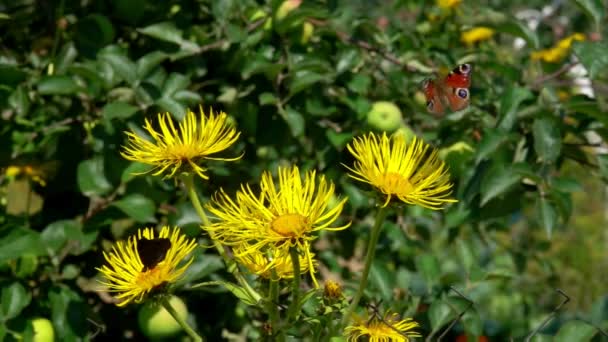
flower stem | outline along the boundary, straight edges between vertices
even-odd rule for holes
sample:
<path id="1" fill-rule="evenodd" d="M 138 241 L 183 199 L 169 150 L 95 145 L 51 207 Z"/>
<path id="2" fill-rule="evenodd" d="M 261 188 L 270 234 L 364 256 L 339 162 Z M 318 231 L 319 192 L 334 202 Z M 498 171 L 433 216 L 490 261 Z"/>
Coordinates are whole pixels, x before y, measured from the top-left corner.
<path id="1" fill-rule="evenodd" d="M 270 278 L 269 291 L 267 305 L 267 310 L 269 315 L 271 327 L 274 335 L 277 330 L 278 332 L 280 323 L 279 318 L 278 304 L 279 290 L 279 280 L 273 276 L 271 280 Z M 273 275 L 277 273 L 272 269 Z M 276 336 L 279 337 L 283 335 L 281 334 Z"/>
<path id="2" fill-rule="evenodd" d="M 183 329 L 194 341 L 198 342 L 202 342 L 203 338 L 196 333 L 189 325 L 185 320 L 180 317 L 180 316 L 172 306 L 167 298 L 162 298 L 161 302 L 163 306 L 171 315 L 178 323 Z"/>
<path id="3" fill-rule="evenodd" d="M 288 310 L 288 319 L 290 324 L 294 322 L 296 318 L 299 306 L 300 288 L 300 272 L 299 253 L 295 247 L 291 247 L 289 250 L 291 259 L 293 266 L 293 271 L 292 294 L 292 301 Z"/>
<path id="4" fill-rule="evenodd" d="M 252 300 L 257 303 L 263 298 L 252 288 L 245 278 L 240 272 L 239 269 L 233 259 L 228 256 L 225 249 L 214 236 L 213 232 L 206 230 L 209 234 L 215 248 L 224 261 L 228 270 L 232 273 L 239 283 L 249 295 Z M 209 226 L 210 222 L 201 204 L 193 182 L 193 173 L 186 174 L 182 178 L 193 206 L 201 219 L 203 224 L 203 228 Z"/>
<path id="5" fill-rule="evenodd" d="M 372 263 L 374 258 L 376 247 L 384 220 L 387 214 L 388 207 L 381 207 L 377 213 L 369 242 L 368 244 L 367 251 L 363 273 L 360 282 L 358 290 L 342 320 L 342 326 L 345 326 L 356 309 L 367 285 L 368 278 Z"/>

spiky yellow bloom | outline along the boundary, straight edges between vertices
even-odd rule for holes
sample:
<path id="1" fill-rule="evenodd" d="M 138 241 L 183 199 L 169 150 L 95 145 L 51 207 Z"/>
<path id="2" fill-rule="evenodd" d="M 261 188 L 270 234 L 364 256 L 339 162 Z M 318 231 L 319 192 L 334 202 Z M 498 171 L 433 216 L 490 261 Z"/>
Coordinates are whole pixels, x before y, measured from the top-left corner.
<path id="1" fill-rule="evenodd" d="M 242 247 L 236 255 L 238 259 L 259 253 L 273 255 L 289 255 L 290 248 L 295 248 L 305 261 L 315 286 L 319 286 L 314 275 L 315 269 L 310 243 L 316 238 L 314 233 L 323 230 L 341 230 L 347 228 L 351 223 L 338 227 L 330 227 L 338 218 L 347 199 L 343 199 L 336 205 L 330 208 L 329 203 L 334 193 L 334 185 L 323 176 L 317 178 L 315 170 L 307 172 L 303 181 L 298 168 L 294 166 L 290 168 L 279 167 L 278 172 L 279 182 L 277 187 L 270 172 L 265 172 L 262 176 L 259 193 L 255 193 L 248 184 L 241 186 L 241 190 L 237 191 L 235 200 L 231 199 L 222 189 L 214 195 L 207 207 L 211 213 L 217 217 L 220 221 L 204 228 L 210 231 L 215 238 L 225 245 Z M 277 266 L 280 259 L 274 258 L 267 263 L 266 270 Z"/>
<path id="2" fill-rule="evenodd" d="M 439 7 L 445 9 L 450 9 L 455 7 L 459 5 L 462 1 L 463 0 L 437 0 L 436 2 Z"/>
<path id="3" fill-rule="evenodd" d="M 292 259 L 289 254 L 284 254 L 284 250 L 272 249 L 266 254 L 258 250 L 248 253 L 244 252 L 250 247 L 247 244 L 234 248 L 234 252 L 236 257 L 237 262 L 243 265 L 252 273 L 267 279 L 273 279 L 273 270 L 277 280 L 278 279 L 290 279 L 294 276 Z M 304 255 L 299 255 L 300 274 L 305 273 L 309 271 L 309 265 Z M 274 263 L 274 266 L 268 267 L 270 263 Z"/>
<path id="4" fill-rule="evenodd" d="M 574 41 L 584 41 L 586 36 L 580 33 L 575 33 L 559 41 L 555 46 L 551 48 L 538 51 L 532 52 L 531 57 L 534 60 L 542 60 L 548 63 L 555 63 L 559 62 L 569 54 L 570 48 Z"/>
<path id="5" fill-rule="evenodd" d="M 461 41 L 470 46 L 478 42 L 487 40 L 491 38 L 496 33 L 493 29 L 486 27 L 476 27 L 469 30 L 465 31 L 461 33 Z"/>
<path id="6" fill-rule="evenodd" d="M 108 292 L 116 293 L 115 298 L 119 300 L 118 306 L 123 306 L 133 301 L 137 303 L 141 302 L 148 293 L 165 285 L 173 283 L 181 277 L 193 260 L 192 258 L 182 263 L 187 256 L 196 246 L 196 241 L 181 234 L 178 228 L 171 229 L 165 225 L 157 236 L 152 228 L 139 229 L 136 235 L 132 236 L 126 241 L 118 241 L 109 253 L 103 253 L 107 264 L 97 269 L 105 276 L 105 281 L 100 282 L 107 287 Z"/>
<path id="7" fill-rule="evenodd" d="M 400 135 L 389 137 L 384 133 L 380 137 L 373 133 L 360 137 L 356 138 L 347 147 L 356 159 L 355 163 L 353 168 L 346 166 L 350 172 L 349 176 L 357 180 L 370 184 L 386 196 L 383 207 L 387 206 L 392 199 L 396 198 L 408 204 L 414 204 L 435 210 L 440 209 L 447 203 L 457 201 L 449 198 L 452 185 L 449 181 L 450 176 L 444 162 L 438 158 L 437 151 L 415 136 L 409 143 Z"/>
<path id="8" fill-rule="evenodd" d="M 144 128 L 153 140 L 153 142 L 132 132 L 126 132 L 128 139 L 128 145 L 123 147 L 122 156 L 129 160 L 152 165 L 155 176 L 167 172 L 166 177 L 172 177 L 182 171 L 195 171 L 202 179 L 209 179 L 205 173 L 208 169 L 200 165 L 205 160 L 220 160 L 231 161 L 240 159 L 242 155 L 235 158 L 214 158 L 209 156 L 222 151 L 235 143 L 240 134 L 227 122 L 228 116 L 223 112 L 215 113 L 211 110 L 207 118 L 201 107 L 199 120 L 192 111 L 188 111 L 183 121 L 179 123 L 179 131 L 175 126 L 169 113 L 158 114 L 159 131 L 155 130 L 150 121 L 146 118 Z"/>
<path id="9" fill-rule="evenodd" d="M 338 299 L 343 297 L 343 293 L 342 286 L 338 282 L 331 280 L 329 280 L 325 282 L 324 288 L 324 292 L 323 296 L 328 299 L 332 299 L 333 300 Z"/>
<path id="10" fill-rule="evenodd" d="M 354 324 L 345 328 L 344 332 L 348 341 L 360 341 L 360 339 L 372 342 L 409 342 L 411 337 L 422 337 L 419 333 L 412 331 L 420 325 L 410 318 L 400 320 L 396 313 L 387 312 L 382 319 L 374 312 L 374 316 L 366 320 L 357 317 Z"/>

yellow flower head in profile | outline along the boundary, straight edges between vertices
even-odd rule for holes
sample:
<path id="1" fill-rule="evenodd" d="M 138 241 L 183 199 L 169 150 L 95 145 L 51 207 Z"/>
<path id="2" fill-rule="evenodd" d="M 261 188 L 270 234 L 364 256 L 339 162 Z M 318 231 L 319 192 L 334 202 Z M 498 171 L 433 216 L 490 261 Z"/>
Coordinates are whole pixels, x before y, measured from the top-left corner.
<path id="1" fill-rule="evenodd" d="M 467 45 L 471 46 L 478 42 L 484 41 L 492 38 L 495 33 L 493 29 L 486 27 L 476 27 L 461 33 L 461 41 Z"/>
<path id="2" fill-rule="evenodd" d="M 235 143 L 240 134 L 227 123 L 228 116 L 223 112 L 214 114 L 211 110 L 208 117 L 200 108 L 200 119 L 189 109 L 183 121 L 179 123 L 179 131 L 174 125 L 169 113 L 158 114 L 158 123 L 160 130 L 156 131 L 149 119 L 145 120 L 145 129 L 153 140 L 141 137 L 133 132 L 126 132 L 128 140 L 128 145 L 123 147 L 121 154 L 126 159 L 154 166 L 153 171 L 155 176 L 167 172 L 166 177 L 172 177 L 180 172 L 195 171 L 202 179 L 208 179 L 205 167 L 201 166 L 201 162 L 205 160 L 223 160 L 230 161 L 239 159 L 243 156 L 232 158 L 214 158 L 209 156 L 222 151 Z"/>
<path id="3" fill-rule="evenodd" d="M 282 250 L 277 249 L 271 250 L 267 253 L 263 253 L 259 250 L 255 250 L 247 254 L 248 245 L 243 245 L 234 248 L 235 257 L 238 262 L 243 265 L 252 273 L 267 279 L 273 279 L 274 276 L 277 279 L 292 279 L 294 275 L 293 268 L 293 264 L 289 254 Z M 309 265 L 304 255 L 299 255 L 300 274 L 305 273 L 309 271 Z M 268 267 L 272 262 L 275 266 Z M 313 253 L 310 257 L 314 257 Z"/>
<path id="4" fill-rule="evenodd" d="M 356 138 L 347 147 L 356 159 L 355 163 L 353 168 L 346 166 L 350 172 L 349 176 L 357 180 L 370 184 L 386 196 L 383 206 L 387 206 L 393 197 L 409 204 L 414 204 L 435 210 L 440 209 L 447 203 L 457 201 L 449 198 L 452 185 L 449 181 L 450 176 L 444 162 L 438 158 L 437 151 L 415 136 L 409 143 L 402 136 L 396 135 L 389 138 L 384 132 L 381 137 L 373 133 Z"/>
<path id="5" fill-rule="evenodd" d="M 290 255 L 289 250 L 293 247 L 305 262 L 315 285 L 318 286 L 314 276 L 315 268 L 310 243 L 316 238 L 313 233 L 324 230 L 330 231 L 346 229 L 351 223 L 338 227 L 330 227 L 338 218 L 347 199 L 342 199 L 337 205 L 330 207 L 330 202 L 334 193 L 334 185 L 321 176 L 317 179 L 315 171 L 308 171 L 303 181 L 298 168 L 295 166 L 290 168 L 278 167 L 278 186 L 276 185 L 270 172 L 265 172 L 262 176 L 259 193 L 254 192 L 248 184 L 241 186 L 241 190 L 237 191 L 235 199 L 230 198 L 222 189 L 216 193 L 207 207 L 211 213 L 217 217 L 220 221 L 204 228 L 223 244 L 241 248 L 237 250 L 236 257 L 242 259 L 259 253 L 278 256 Z M 277 271 L 282 259 L 278 258 L 268 259 L 268 264 L 260 272 L 273 268 Z"/>
<path id="6" fill-rule="evenodd" d="M 462 1 L 463 0 L 437 0 L 436 2 L 439 7 L 443 9 L 450 9 L 455 7 L 459 5 Z"/>
<path id="7" fill-rule="evenodd" d="M 419 333 L 412 331 L 420 325 L 410 318 L 402 320 L 401 321 L 396 313 L 387 312 L 382 319 L 375 313 L 370 319 L 364 320 L 360 318 L 356 318 L 354 324 L 345 328 L 344 332 L 348 341 L 356 342 L 362 340 L 378 342 L 382 341 L 405 342 L 409 342 L 411 337 L 422 337 Z"/>
<path id="8" fill-rule="evenodd" d="M 115 298 L 119 300 L 118 306 L 123 306 L 133 301 L 137 303 L 141 302 L 148 293 L 165 285 L 173 283 L 181 277 L 194 259 L 190 259 L 181 265 L 180 264 L 195 247 L 197 242 L 193 239 L 189 239 L 176 228 L 171 229 L 165 225 L 157 236 L 152 228 L 139 229 L 136 236 L 132 236 L 126 241 L 117 242 L 110 253 L 103 252 L 107 264 L 98 269 L 104 276 L 106 280 L 100 282 L 107 287 L 109 292 L 116 293 Z"/>
<path id="9" fill-rule="evenodd" d="M 531 57 L 534 60 L 542 60 L 548 63 L 555 63 L 559 62 L 563 59 L 569 54 L 571 45 L 575 41 L 584 41 L 586 36 L 580 33 L 575 33 L 559 41 L 555 46 L 551 48 L 538 51 L 532 52 Z"/>

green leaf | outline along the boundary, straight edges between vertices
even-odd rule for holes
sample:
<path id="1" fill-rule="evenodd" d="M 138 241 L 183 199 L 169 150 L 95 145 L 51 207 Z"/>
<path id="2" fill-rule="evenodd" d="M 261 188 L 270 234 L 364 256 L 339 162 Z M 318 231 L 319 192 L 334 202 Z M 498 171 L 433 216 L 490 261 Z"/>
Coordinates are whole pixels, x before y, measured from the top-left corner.
<path id="1" fill-rule="evenodd" d="M 101 112 L 102 117 L 107 120 L 111 120 L 117 118 L 123 120 L 127 119 L 139 111 L 139 108 L 123 102 L 113 102 L 106 104 L 103 108 Z"/>
<path id="2" fill-rule="evenodd" d="M 182 74 L 176 73 L 171 73 L 167 79 L 163 86 L 162 93 L 163 97 L 170 97 L 178 91 L 186 88 L 190 83 L 190 79 Z"/>
<path id="3" fill-rule="evenodd" d="M 37 84 L 38 88 L 38 92 L 43 95 L 67 95 L 76 93 L 80 89 L 76 82 L 72 78 L 68 76 L 44 76 L 39 80 Z"/>
<path id="4" fill-rule="evenodd" d="M 148 198 L 140 194 L 132 194 L 126 196 L 120 200 L 113 202 L 112 205 L 118 208 L 130 217 L 137 221 L 141 223 L 156 222 L 154 215 L 156 211 L 156 207 L 154 202 Z"/>
<path id="5" fill-rule="evenodd" d="M 46 253 L 39 233 L 25 228 L 15 228 L 10 230 L 9 234 L 1 239 L 0 240 L 0 263 L 10 260 L 14 260 L 21 256 L 26 254 L 38 256 Z"/>
<path id="6" fill-rule="evenodd" d="M 169 57 L 166 53 L 159 51 L 153 51 L 143 56 L 137 60 L 136 65 L 136 73 L 139 79 L 145 79 L 151 71 L 155 69 L 162 62 Z"/>
<path id="7" fill-rule="evenodd" d="M 77 172 L 77 180 L 80 191 L 88 197 L 95 196 L 100 196 L 109 192 L 113 187 L 111 183 L 106 179 L 104 171 L 103 159 L 100 157 L 95 157 L 95 158 L 83 161 L 78 165 Z"/>
<path id="8" fill-rule="evenodd" d="M 432 285 L 437 283 L 441 274 L 441 269 L 439 263 L 437 259 L 433 254 L 426 253 L 416 256 L 416 268 L 424 277 L 428 284 Z"/>
<path id="9" fill-rule="evenodd" d="M 543 163 L 554 163 L 560 154 L 561 148 L 561 134 L 558 126 L 555 121 L 550 118 L 544 117 L 546 118 L 540 118 L 535 120 L 533 126 L 534 148 L 538 156 Z"/>
<path id="10" fill-rule="evenodd" d="M 137 177 L 137 176 L 145 173 L 151 170 L 153 167 L 150 165 L 137 162 L 132 162 L 128 167 L 124 169 L 121 175 L 121 181 L 122 183 L 126 183 Z"/>
<path id="11" fill-rule="evenodd" d="M 608 51 L 608 43 L 603 41 L 599 42 L 579 42 L 581 41 L 573 43 L 573 50 L 574 52 L 588 71 L 591 79 L 598 79 L 602 75 L 606 75 L 608 66 L 608 54 L 605 53 Z"/>
<path id="12" fill-rule="evenodd" d="M 194 282 L 210 276 L 212 274 L 224 268 L 223 260 L 219 256 L 210 254 L 203 254 L 203 249 L 196 249 L 191 256 L 194 259 L 182 277 L 177 284 L 177 286 L 182 286 L 186 284 Z"/>
<path id="13" fill-rule="evenodd" d="M 62 220 L 51 223 L 44 229 L 40 236 L 45 245 L 48 252 L 52 255 L 57 255 L 66 244 L 69 241 L 79 241 L 82 236 L 82 226 L 78 221 L 72 220 Z"/>
<path id="14" fill-rule="evenodd" d="M 277 103 L 278 103 L 278 101 L 276 97 L 273 93 L 265 92 L 259 95 L 259 103 L 261 106 L 268 105 L 273 105 Z"/>
<path id="15" fill-rule="evenodd" d="M 598 333 L 597 329 L 593 326 L 589 324 L 579 320 L 573 320 L 564 324 L 560 329 L 554 339 L 554 342 L 568 342 L 575 341 L 580 342 L 589 341 Z"/>
<path id="16" fill-rule="evenodd" d="M 395 282 L 390 278 L 394 275 L 387 267 L 386 263 L 382 261 L 376 260 L 373 264 L 370 273 L 370 284 L 372 284 L 378 289 L 379 295 L 383 298 L 391 298 L 393 291 L 391 284 Z"/>
<path id="17" fill-rule="evenodd" d="M 15 66 L 10 65 L 6 65 L 0 64 L 0 84 L 7 85 L 12 87 L 17 85 L 26 79 L 28 75 L 25 71 Z"/>
<path id="18" fill-rule="evenodd" d="M 540 220 L 540 223 L 546 231 L 548 238 L 551 238 L 553 230 L 557 222 L 557 211 L 553 205 L 544 197 L 540 197 L 538 201 L 537 208 L 537 214 Z"/>
<path id="19" fill-rule="evenodd" d="M 215 285 L 222 286 L 231 292 L 245 304 L 252 306 L 258 305 L 261 299 L 262 298 L 257 298 L 251 295 L 242 287 L 232 283 L 224 281 L 208 281 L 210 282 L 205 282 L 194 285 L 191 287 L 194 288 Z"/>
<path id="20" fill-rule="evenodd" d="M 431 325 L 432 330 L 436 331 L 453 319 L 455 314 L 447 303 L 442 300 L 438 299 L 432 302 L 429 308 L 428 313 L 429 318 Z"/>
<path id="21" fill-rule="evenodd" d="M 524 39 L 530 47 L 532 49 L 539 49 L 539 41 L 538 37 L 535 32 L 527 27 L 525 23 L 523 23 L 516 19 L 509 19 L 495 26 L 496 31 L 506 33 Z"/>
<path id="22" fill-rule="evenodd" d="M 306 70 L 302 70 L 297 72 L 292 76 L 292 80 L 290 84 L 289 91 L 290 96 L 292 96 L 302 91 L 302 90 L 310 88 L 314 84 L 326 80 L 327 76 L 310 71 Z"/>
<path id="23" fill-rule="evenodd" d="M 292 136 L 297 137 L 303 135 L 305 128 L 306 123 L 303 116 L 297 111 L 288 106 L 285 111 L 284 117 L 290 129 Z"/>
<path id="24" fill-rule="evenodd" d="M 502 132 L 493 130 L 486 130 L 483 135 L 483 137 L 477 148 L 476 157 L 476 164 L 483 160 L 487 158 L 495 152 L 503 143 L 507 141 L 507 135 Z"/>
<path id="25" fill-rule="evenodd" d="M 492 168 L 485 174 L 480 187 L 481 197 L 481 206 L 483 206 L 491 200 L 507 192 L 514 185 L 520 182 L 522 175 L 516 171 L 512 166 L 498 166 Z"/>
<path id="26" fill-rule="evenodd" d="M 600 24 L 604 17 L 606 12 L 606 8 L 602 1 L 603 0 L 573 0 L 575 4 L 579 6 L 585 13 L 594 23 L 598 32 L 599 32 L 600 28 Z"/>
<path id="27" fill-rule="evenodd" d="M 187 109 L 184 105 L 174 99 L 166 97 L 162 97 L 156 101 L 156 104 L 166 111 L 170 113 L 176 119 L 180 121 L 185 117 Z"/>
<path id="28" fill-rule="evenodd" d="M 1 293 L 1 306 L 0 319 L 4 322 L 18 316 L 24 308 L 28 306 L 31 300 L 31 295 L 24 287 L 24 286 L 17 282 L 13 282 L 11 285 L 3 287 Z"/>
<path id="29" fill-rule="evenodd" d="M 564 109 L 570 113 L 582 113 L 600 121 L 604 126 L 608 126 L 608 112 L 602 111 L 599 107 L 597 101 L 590 101 L 587 97 L 578 96 L 573 98 L 564 104 Z"/>
<path id="30" fill-rule="evenodd" d="M 182 45 L 186 42 L 183 37 L 183 32 L 176 27 L 174 22 L 163 22 L 155 24 L 142 28 L 136 30 L 141 33 L 157 39 L 173 43 L 178 45 Z"/>
<path id="31" fill-rule="evenodd" d="M 82 298 L 75 292 L 66 286 L 61 287 L 57 286 L 50 289 L 48 293 L 48 298 L 51 308 L 51 319 L 56 332 L 56 341 L 76 341 L 81 339 L 81 337 L 86 335 L 87 328 L 89 324 L 86 317 L 90 317 L 87 311 L 88 306 L 84 302 Z"/>
<path id="32" fill-rule="evenodd" d="M 106 62 L 111 66 L 115 73 L 121 79 L 127 82 L 128 84 L 133 85 L 135 84 L 137 79 L 136 68 L 135 63 L 134 63 L 118 49 L 109 49 L 104 49 L 104 53 L 100 53 L 100 59 Z"/>
<path id="33" fill-rule="evenodd" d="M 517 120 L 517 112 L 521 103 L 533 97 L 532 93 L 528 89 L 515 86 L 511 86 L 502 94 L 499 109 L 499 118 L 498 129 L 504 131 L 510 131 Z"/>

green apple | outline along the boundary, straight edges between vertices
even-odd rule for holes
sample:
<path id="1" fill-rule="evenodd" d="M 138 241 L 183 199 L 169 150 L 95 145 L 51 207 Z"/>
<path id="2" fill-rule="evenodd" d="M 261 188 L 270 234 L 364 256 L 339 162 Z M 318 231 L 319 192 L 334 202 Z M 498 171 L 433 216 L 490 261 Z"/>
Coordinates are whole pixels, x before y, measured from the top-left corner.
<path id="1" fill-rule="evenodd" d="M 402 124 L 393 134 L 393 136 L 402 136 L 406 142 L 409 142 L 415 135 L 415 134 L 412 129 L 408 126 L 404 124 Z"/>
<path id="2" fill-rule="evenodd" d="M 156 339 L 172 337 L 182 330 L 181 326 L 161 304 L 157 302 L 151 301 L 143 304 L 138 313 L 138 321 L 140 329 L 144 335 L 151 339 Z M 175 310 L 180 318 L 184 320 L 188 317 L 188 311 L 186 305 L 181 299 L 175 296 L 171 296 L 168 301 Z"/>
<path id="3" fill-rule="evenodd" d="M 291 11 L 299 7 L 302 1 L 303 0 L 286 0 L 281 4 L 277 10 L 276 15 L 277 20 L 281 20 L 285 18 Z"/>
<path id="4" fill-rule="evenodd" d="M 367 124 L 374 129 L 380 131 L 393 132 L 401 126 L 402 122 L 402 114 L 399 108 L 394 103 L 385 101 L 380 101 L 373 103 L 371 110 L 367 113 Z"/>
<path id="5" fill-rule="evenodd" d="M 32 327 L 34 333 L 33 342 L 54 342 L 54 329 L 52 323 L 46 318 L 39 317 L 31 320 L 29 323 Z"/>

